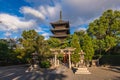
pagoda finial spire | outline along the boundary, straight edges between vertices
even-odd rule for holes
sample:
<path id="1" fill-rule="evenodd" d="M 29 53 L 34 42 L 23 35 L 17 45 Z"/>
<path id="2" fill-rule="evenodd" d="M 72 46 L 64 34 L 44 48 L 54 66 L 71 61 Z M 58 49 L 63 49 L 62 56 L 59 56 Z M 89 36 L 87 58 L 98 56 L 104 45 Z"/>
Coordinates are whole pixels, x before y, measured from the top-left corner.
<path id="1" fill-rule="evenodd" d="M 60 20 L 62 20 L 62 11 L 60 11 Z"/>

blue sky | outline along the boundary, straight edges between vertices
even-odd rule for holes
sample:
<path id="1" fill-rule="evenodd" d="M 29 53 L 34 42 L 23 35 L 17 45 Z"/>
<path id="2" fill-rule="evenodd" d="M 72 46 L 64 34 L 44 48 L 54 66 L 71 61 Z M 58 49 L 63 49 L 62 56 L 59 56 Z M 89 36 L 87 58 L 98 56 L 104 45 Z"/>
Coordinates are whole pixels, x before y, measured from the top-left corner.
<path id="1" fill-rule="evenodd" d="M 108 9 L 120 10 L 120 0 L 0 0 L 0 21 L 3 23 L 0 23 L 0 38 L 5 38 L 9 37 L 13 38 L 17 38 L 21 37 L 21 34 L 23 30 L 35 29 L 38 33 L 44 36 L 45 36 L 46 40 L 51 35 L 53 34 L 50 32 L 50 28 L 51 28 L 50 22 L 53 22 L 59 20 L 59 14 L 60 10 L 62 10 L 63 16 L 63 20 L 69 21 L 70 23 L 70 28 L 71 34 L 75 32 L 73 31 L 80 30 L 86 30 L 88 26 L 89 23 L 100 16 L 103 12 L 104 11 Z"/>

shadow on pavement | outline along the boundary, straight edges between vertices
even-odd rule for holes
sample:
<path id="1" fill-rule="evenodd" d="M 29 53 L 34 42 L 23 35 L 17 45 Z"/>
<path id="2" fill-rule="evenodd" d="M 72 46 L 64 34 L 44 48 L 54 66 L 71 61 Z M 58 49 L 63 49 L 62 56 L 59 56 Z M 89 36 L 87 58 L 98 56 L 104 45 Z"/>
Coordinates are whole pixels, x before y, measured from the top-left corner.
<path id="1" fill-rule="evenodd" d="M 120 76 L 115 76 L 117 77 L 111 80 L 120 80 Z"/>
<path id="2" fill-rule="evenodd" d="M 111 67 L 103 68 L 102 69 L 115 72 L 120 73 L 120 66 L 109 66 Z"/>
<path id="3" fill-rule="evenodd" d="M 28 68 L 23 67 L 19 67 L 17 68 L 9 68 L 4 70 L 0 70 L 0 80 L 64 80 L 67 76 L 61 73 L 50 73 L 55 70 L 53 69 L 54 70 L 46 69 L 41 69 L 40 71 L 34 72 L 26 72 L 24 71 Z"/>
<path id="4" fill-rule="evenodd" d="M 120 67 L 116 66 L 111 66 L 108 68 L 112 71 L 120 73 Z"/>

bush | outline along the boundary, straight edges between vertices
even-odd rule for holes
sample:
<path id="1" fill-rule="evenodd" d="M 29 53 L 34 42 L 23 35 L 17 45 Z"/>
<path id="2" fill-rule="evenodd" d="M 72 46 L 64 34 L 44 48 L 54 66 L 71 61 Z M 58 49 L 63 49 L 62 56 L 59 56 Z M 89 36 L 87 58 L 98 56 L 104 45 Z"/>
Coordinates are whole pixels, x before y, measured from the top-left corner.
<path id="1" fill-rule="evenodd" d="M 43 61 L 40 63 L 40 67 L 43 68 L 49 68 L 51 65 L 49 61 Z"/>
<path id="2" fill-rule="evenodd" d="M 101 57 L 100 61 L 100 65 L 113 65 L 117 66 L 120 65 L 120 55 L 105 55 Z"/>

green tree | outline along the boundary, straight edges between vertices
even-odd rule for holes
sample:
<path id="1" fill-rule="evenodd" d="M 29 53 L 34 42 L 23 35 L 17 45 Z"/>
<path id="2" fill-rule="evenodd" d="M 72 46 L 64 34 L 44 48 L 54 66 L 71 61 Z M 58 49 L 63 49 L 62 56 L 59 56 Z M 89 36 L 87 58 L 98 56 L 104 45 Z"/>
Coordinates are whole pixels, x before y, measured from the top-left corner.
<path id="1" fill-rule="evenodd" d="M 63 48 L 63 49 L 67 47 L 71 47 L 71 43 L 70 45 L 72 39 L 72 35 L 68 35 L 66 39 L 65 38 L 63 42 L 62 40 L 61 47 L 59 48 Z"/>
<path id="2" fill-rule="evenodd" d="M 79 39 L 80 45 L 82 49 L 85 53 L 85 60 L 87 61 L 91 61 L 94 55 L 94 46 L 92 38 L 89 36 L 88 35 L 86 32 L 87 31 L 81 30 L 74 33 L 77 35 L 78 35 Z"/>
<path id="3" fill-rule="evenodd" d="M 48 44 L 49 44 L 50 48 L 60 48 L 61 44 L 61 41 L 59 39 L 55 38 L 49 38 L 51 39 L 47 40 Z"/>
<path id="4" fill-rule="evenodd" d="M 79 62 L 80 58 L 80 55 L 77 53 L 80 53 L 81 48 L 79 43 L 79 39 L 77 35 L 75 34 L 73 34 L 72 39 L 70 43 L 71 47 L 76 48 L 74 52 L 76 53 L 72 54 L 71 59 L 74 64 L 77 64 L 75 63 Z"/>
<path id="5" fill-rule="evenodd" d="M 76 67 L 76 65 L 80 60 L 80 54 L 72 54 L 71 56 L 71 60 L 75 65 Z"/>
<path id="6" fill-rule="evenodd" d="M 8 46 L 9 48 L 7 41 L 2 39 L 0 39 L 0 60 L 7 62 L 9 58 L 9 49 Z"/>
<path id="7" fill-rule="evenodd" d="M 101 53 L 101 50 L 107 51 L 109 50 L 117 44 L 118 44 L 120 36 L 120 26 L 119 28 L 120 24 L 120 11 L 114 10 L 108 10 L 104 12 L 101 17 L 95 20 L 89 24 L 89 27 L 87 31 L 90 36 L 95 39 L 99 40 L 99 44 L 100 42 L 104 43 L 102 44 L 97 45 L 99 46 L 100 53 Z M 105 43 L 105 47 L 100 47 L 100 46 L 104 46 Z"/>
<path id="8" fill-rule="evenodd" d="M 79 53 L 81 49 L 78 36 L 75 34 L 73 34 L 72 39 L 70 43 L 71 47 L 76 48 L 75 53 L 78 54 Z"/>
<path id="9" fill-rule="evenodd" d="M 34 30 L 30 30 L 26 31 L 23 31 L 22 35 L 22 39 L 21 37 L 20 41 L 23 46 L 23 50 L 24 52 L 20 55 L 25 58 L 27 58 L 25 59 L 29 61 L 30 60 L 32 56 L 31 56 L 33 52 L 37 52 L 39 54 L 39 58 L 41 62 L 43 60 L 47 58 L 45 57 L 48 57 L 50 51 L 49 50 L 48 44 L 46 40 L 44 40 L 44 37 L 40 35 Z"/>
<path id="10" fill-rule="evenodd" d="M 105 51 L 109 51 L 110 49 L 116 45 L 117 45 L 116 40 L 115 38 L 110 36 L 106 36 L 105 39 L 105 47 L 106 45 Z"/>
<path id="11" fill-rule="evenodd" d="M 81 47 L 83 46 L 84 38 L 85 34 L 86 36 L 86 31 L 82 30 L 76 32 L 74 33 L 78 36 L 79 40 L 79 43 Z"/>
<path id="12" fill-rule="evenodd" d="M 45 60 L 46 59 L 51 55 L 50 52 L 49 48 L 50 48 L 47 40 L 44 40 L 44 37 L 40 35 L 39 35 L 36 40 L 36 51 L 39 53 L 40 57 L 41 60 Z"/>
<path id="13" fill-rule="evenodd" d="M 90 37 L 86 34 L 84 37 L 82 48 L 82 49 L 85 53 L 85 60 L 87 61 L 91 61 L 94 55 L 94 47 L 93 42 L 91 38 L 92 37 Z"/>
<path id="14" fill-rule="evenodd" d="M 30 53 L 35 52 L 36 42 L 37 36 L 38 38 L 38 33 L 34 30 L 31 30 L 27 31 L 23 31 L 22 36 L 21 42 L 23 46 L 26 50 L 27 53 Z"/>

